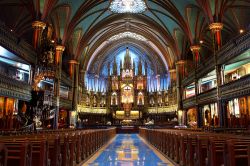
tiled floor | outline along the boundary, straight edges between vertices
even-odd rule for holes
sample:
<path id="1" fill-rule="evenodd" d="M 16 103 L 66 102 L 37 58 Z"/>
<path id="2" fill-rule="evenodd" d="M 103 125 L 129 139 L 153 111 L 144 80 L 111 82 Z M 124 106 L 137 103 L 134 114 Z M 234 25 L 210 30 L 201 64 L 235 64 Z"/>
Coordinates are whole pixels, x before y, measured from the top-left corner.
<path id="1" fill-rule="evenodd" d="M 153 148 L 148 146 L 138 135 L 134 134 L 118 134 L 114 140 L 107 146 L 99 151 L 89 160 L 84 164 L 82 165 L 91 166 L 172 166 L 172 164 L 158 152 Z"/>

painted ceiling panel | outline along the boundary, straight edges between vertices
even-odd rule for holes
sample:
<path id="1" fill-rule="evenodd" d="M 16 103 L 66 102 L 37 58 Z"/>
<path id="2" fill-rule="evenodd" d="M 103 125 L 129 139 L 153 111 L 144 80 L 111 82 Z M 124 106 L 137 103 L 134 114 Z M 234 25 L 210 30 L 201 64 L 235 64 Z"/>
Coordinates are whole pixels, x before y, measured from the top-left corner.
<path id="1" fill-rule="evenodd" d="M 175 33 L 175 37 L 179 52 L 179 54 L 183 53 L 184 49 L 183 51 L 183 44 L 185 39 L 185 35 L 184 34 L 180 29 L 176 29 L 174 33 Z"/>
<path id="2" fill-rule="evenodd" d="M 182 0 L 180 3 L 180 0 L 170 0 L 178 10 L 184 19 L 185 15 L 185 9 L 187 6 L 188 5 L 193 4 L 191 5 L 196 5 L 196 0 Z"/>
<path id="3" fill-rule="evenodd" d="M 60 1 L 56 4 L 58 5 L 65 4 L 69 4 L 71 7 L 71 11 L 72 9 L 71 14 L 70 18 L 72 18 L 75 14 L 81 5 L 85 3 L 87 1 L 85 0 L 58 0 Z"/>
<path id="4" fill-rule="evenodd" d="M 156 3 L 154 2 L 156 1 L 148 1 L 148 3 L 147 3 L 149 7 L 149 10 L 154 9 L 152 10 L 157 10 L 161 12 L 171 16 L 172 18 L 172 15 L 165 9 L 161 6 L 160 6 Z"/>
<path id="5" fill-rule="evenodd" d="M 154 21 L 158 23 L 160 25 L 165 29 L 164 24 L 161 22 L 160 21 L 151 11 L 148 10 L 142 14 L 145 15 L 149 17 Z"/>
<path id="6" fill-rule="evenodd" d="M 102 10 L 107 10 L 109 5 L 109 2 L 107 1 L 105 2 L 103 2 L 98 5 L 94 6 L 96 7 L 91 8 L 91 10 L 90 10 L 83 15 L 83 17 L 84 17 L 95 12 Z"/>
<path id="7" fill-rule="evenodd" d="M 90 27 L 97 17 L 99 17 L 100 14 L 102 14 L 102 11 L 94 13 L 91 15 L 90 15 L 80 22 L 77 27 L 82 27 L 83 29 L 83 33 L 87 33 L 85 32 L 88 31 Z"/>
<path id="8" fill-rule="evenodd" d="M 215 0 L 210 0 L 208 1 L 210 9 L 212 13 L 212 15 L 216 15 L 215 14 L 216 9 Z"/>
<path id="9" fill-rule="evenodd" d="M 175 28 L 180 28 L 178 24 L 172 19 L 167 16 L 162 14 L 163 13 L 156 13 L 156 14 L 164 24 L 165 27 L 167 27 L 167 29 L 173 36 L 173 32 Z"/>
<path id="10" fill-rule="evenodd" d="M 82 36 L 82 29 L 78 29 L 74 31 L 73 35 L 71 40 L 73 48 L 71 49 L 73 49 L 73 53 L 75 54 L 77 49 L 78 44 Z"/>
<path id="11" fill-rule="evenodd" d="M 107 11 L 103 13 L 95 22 L 91 27 L 95 26 L 97 24 L 101 21 L 102 21 L 108 17 L 112 15 L 111 14 L 110 11 Z"/>
<path id="12" fill-rule="evenodd" d="M 45 2 L 45 0 L 40 0 L 40 12 L 43 13 Z"/>

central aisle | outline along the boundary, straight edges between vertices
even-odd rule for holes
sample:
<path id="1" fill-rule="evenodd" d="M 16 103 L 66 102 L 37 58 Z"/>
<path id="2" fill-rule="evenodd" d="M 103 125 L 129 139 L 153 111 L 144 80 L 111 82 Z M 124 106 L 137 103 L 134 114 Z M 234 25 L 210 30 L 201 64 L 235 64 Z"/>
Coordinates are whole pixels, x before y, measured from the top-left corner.
<path id="1" fill-rule="evenodd" d="M 145 142 L 136 134 L 118 134 L 113 140 L 107 147 L 100 150 L 90 159 L 83 165 L 86 166 L 139 166 L 171 166 L 174 164 L 172 164 L 164 157 L 157 151 L 145 144 Z"/>

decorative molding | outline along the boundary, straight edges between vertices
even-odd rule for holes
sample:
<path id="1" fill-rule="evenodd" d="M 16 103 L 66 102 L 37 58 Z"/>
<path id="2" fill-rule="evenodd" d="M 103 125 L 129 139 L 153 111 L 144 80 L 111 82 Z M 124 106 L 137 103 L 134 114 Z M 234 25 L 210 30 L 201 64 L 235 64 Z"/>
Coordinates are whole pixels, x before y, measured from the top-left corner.
<path id="1" fill-rule="evenodd" d="M 61 77 L 61 82 L 68 86 L 69 87 L 73 86 L 72 85 L 72 80 L 71 80 L 69 75 L 67 73 L 62 70 Z"/>
<path id="2" fill-rule="evenodd" d="M 223 24 L 219 22 L 213 22 L 215 23 L 211 23 L 209 26 L 209 29 L 214 32 L 221 31 L 223 28 Z"/>
<path id="3" fill-rule="evenodd" d="M 185 87 L 194 82 L 195 82 L 195 72 L 193 71 L 187 74 L 189 75 L 183 79 L 182 82 L 182 87 Z"/>
<path id="4" fill-rule="evenodd" d="M 197 98 L 197 103 L 198 105 L 202 105 L 217 101 L 217 88 L 212 88 L 214 89 L 211 89 L 198 95 Z"/>
<path id="5" fill-rule="evenodd" d="M 247 33 L 242 36 L 239 37 L 235 39 L 231 40 L 231 42 L 223 47 L 222 47 L 221 51 L 220 51 L 217 53 L 218 61 L 219 64 L 223 64 L 235 57 L 239 55 L 249 49 L 250 49 L 250 31 L 247 32 Z"/>
<path id="6" fill-rule="evenodd" d="M 10 78 L 7 76 L 0 74 L 0 96 L 4 96 L 12 98 L 21 99 L 19 100 L 27 101 L 31 100 L 31 89 L 32 89 L 30 85 L 24 82 L 23 82 Z"/>
<path id="7" fill-rule="evenodd" d="M 25 60 L 29 63 L 34 64 L 36 63 L 36 53 L 33 47 L 23 40 L 15 36 L 15 34 L 9 31 L 9 29 L 2 23 L 0 23 L 0 45 L 1 45 L 12 52 Z"/>
<path id="8" fill-rule="evenodd" d="M 196 105 L 195 96 L 193 96 L 189 98 L 183 100 L 183 109 L 187 109 L 193 107 L 197 106 Z"/>
<path id="9" fill-rule="evenodd" d="M 67 109 L 72 110 L 72 100 L 67 99 L 60 97 L 60 108 L 64 108 Z M 56 99 L 57 98 L 53 97 L 53 104 L 55 107 L 56 103 Z"/>
<path id="10" fill-rule="evenodd" d="M 228 83 L 223 85 L 220 87 L 221 95 L 222 96 L 221 99 L 224 100 L 228 100 L 239 97 L 250 95 L 250 75 L 243 77 L 242 78 Z"/>
<path id="11" fill-rule="evenodd" d="M 248 31 L 248 32 L 241 36 L 237 36 L 237 37 L 231 40 L 226 44 L 216 53 L 218 58 L 218 64 L 223 64 L 242 53 L 247 50 L 250 49 L 250 31 Z M 210 58 L 205 60 L 197 66 L 197 78 L 201 78 L 202 77 L 208 73 L 215 69 L 215 61 L 214 57 L 208 57 Z M 184 87 L 195 81 L 195 71 L 191 71 L 193 72 L 188 73 L 188 76 L 182 80 L 182 86 Z"/>

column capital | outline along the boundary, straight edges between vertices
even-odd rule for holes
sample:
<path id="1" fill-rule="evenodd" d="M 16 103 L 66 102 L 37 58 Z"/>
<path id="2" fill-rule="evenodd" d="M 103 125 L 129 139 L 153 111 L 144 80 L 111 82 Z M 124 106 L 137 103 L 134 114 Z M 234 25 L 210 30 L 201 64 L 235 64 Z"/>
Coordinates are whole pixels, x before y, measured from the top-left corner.
<path id="1" fill-rule="evenodd" d="M 45 29 L 46 25 L 47 24 L 41 21 L 35 21 L 33 22 L 32 23 L 32 27 L 34 28 L 38 28 Z"/>
<path id="2" fill-rule="evenodd" d="M 56 45 L 56 51 L 58 51 L 63 52 L 65 50 L 65 46 L 61 45 Z"/>
<path id="3" fill-rule="evenodd" d="M 176 65 L 183 65 L 185 62 L 185 60 L 180 60 L 176 62 Z"/>
<path id="4" fill-rule="evenodd" d="M 221 31 L 223 28 L 223 23 L 215 22 L 213 24 L 212 22 L 209 26 L 209 29 L 213 32 Z"/>
<path id="5" fill-rule="evenodd" d="M 81 73 L 86 73 L 86 70 L 81 69 L 80 72 Z"/>
<path id="6" fill-rule="evenodd" d="M 69 62 L 67 63 L 74 64 L 78 65 L 80 63 L 75 60 L 69 60 Z"/>
<path id="7" fill-rule="evenodd" d="M 192 45 L 191 47 L 190 45 L 190 50 L 193 52 L 199 52 L 201 48 L 201 46 L 199 45 Z"/>
<path id="8" fill-rule="evenodd" d="M 176 69 L 171 69 L 170 68 L 169 73 L 175 73 L 176 71 Z"/>

